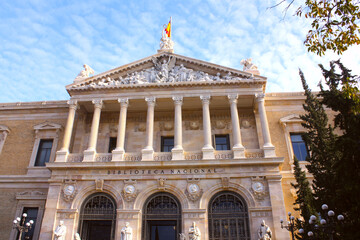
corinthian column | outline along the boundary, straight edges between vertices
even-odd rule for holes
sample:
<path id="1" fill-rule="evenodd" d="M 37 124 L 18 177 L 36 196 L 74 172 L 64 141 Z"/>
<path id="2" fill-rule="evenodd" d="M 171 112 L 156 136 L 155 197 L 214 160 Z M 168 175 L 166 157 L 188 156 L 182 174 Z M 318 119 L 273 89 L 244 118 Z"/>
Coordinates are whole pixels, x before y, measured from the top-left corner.
<path id="1" fill-rule="evenodd" d="M 142 149 L 142 160 L 153 160 L 153 156 L 154 152 L 153 147 L 154 124 L 154 111 L 156 99 L 155 97 L 148 97 L 150 98 L 145 98 L 145 102 L 146 101 L 148 106 L 147 115 L 146 135 L 146 145 L 144 149 Z"/>
<path id="2" fill-rule="evenodd" d="M 233 142 L 234 144 L 232 148 L 234 156 L 234 158 L 245 158 L 245 149 L 242 144 L 240 127 L 238 114 L 237 103 L 238 95 L 236 94 L 234 95 L 228 95 L 229 103 L 230 103 L 231 113 L 232 124 Z"/>
<path id="3" fill-rule="evenodd" d="M 275 157 L 275 148 L 272 144 L 271 141 L 270 134 L 266 113 L 264 102 L 265 94 L 257 94 L 255 95 L 258 105 L 258 109 L 261 125 L 262 132 L 264 144 L 263 146 L 264 152 L 264 156 L 267 157 Z"/>
<path id="4" fill-rule="evenodd" d="M 94 108 L 93 118 L 91 128 L 89 144 L 88 149 L 84 151 L 84 162 L 89 161 L 94 161 L 96 153 L 96 146 L 97 142 L 99 125 L 100 121 L 101 110 L 103 106 L 103 104 L 102 100 L 93 100 Z"/>
<path id="5" fill-rule="evenodd" d="M 116 147 L 112 152 L 112 161 L 122 161 L 125 152 L 124 147 L 125 140 L 126 122 L 128 103 L 128 98 L 124 98 L 120 99 L 119 97 L 118 101 L 120 104 L 120 111 L 118 129 L 117 139 L 117 143 Z"/>
<path id="6" fill-rule="evenodd" d="M 184 153 L 182 145 L 182 109 L 183 97 L 181 96 L 175 96 L 171 99 L 173 99 L 175 107 L 174 127 L 174 147 L 172 150 L 172 160 L 184 160 Z"/>
<path id="7" fill-rule="evenodd" d="M 210 100 L 210 96 L 208 95 L 206 96 L 200 96 L 201 101 L 202 99 L 203 120 L 204 141 L 204 145 L 202 149 L 203 155 L 203 159 L 205 160 L 209 159 L 213 159 L 215 158 L 214 153 L 214 149 L 212 145 L 211 130 L 210 112 L 209 108 Z"/>
<path id="8" fill-rule="evenodd" d="M 63 145 L 61 149 L 56 153 L 56 157 L 55 162 L 65 162 L 67 161 L 67 157 L 69 153 L 69 149 L 73 127 L 75 116 L 76 110 L 78 106 L 76 100 L 71 100 L 69 101 L 68 102 L 69 108 L 69 112 L 66 126 L 63 141 Z"/>

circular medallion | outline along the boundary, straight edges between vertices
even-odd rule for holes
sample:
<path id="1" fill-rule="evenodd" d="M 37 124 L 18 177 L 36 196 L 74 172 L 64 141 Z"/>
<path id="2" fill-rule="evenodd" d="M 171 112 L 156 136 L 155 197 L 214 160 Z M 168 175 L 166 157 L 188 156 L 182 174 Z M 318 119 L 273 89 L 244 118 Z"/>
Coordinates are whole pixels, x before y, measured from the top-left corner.
<path id="1" fill-rule="evenodd" d="M 264 185 L 260 182 L 254 182 L 252 185 L 253 190 L 256 192 L 263 192 L 264 190 Z"/>
<path id="2" fill-rule="evenodd" d="M 67 185 L 65 186 L 63 192 L 64 190 L 64 195 L 70 196 L 74 193 L 75 189 L 76 188 L 72 185 Z"/>
<path id="3" fill-rule="evenodd" d="M 133 194 L 135 191 L 135 187 L 132 185 L 127 185 L 125 188 L 125 192 L 128 194 Z"/>
<path id="4" fill-rule="evenodd" d="M 199 190 L 200 190 L 198 185 L 196 184 L 190 184 L 188 187 L 188 189 L 189 193 L 193 194 L 199 192 Z"/>

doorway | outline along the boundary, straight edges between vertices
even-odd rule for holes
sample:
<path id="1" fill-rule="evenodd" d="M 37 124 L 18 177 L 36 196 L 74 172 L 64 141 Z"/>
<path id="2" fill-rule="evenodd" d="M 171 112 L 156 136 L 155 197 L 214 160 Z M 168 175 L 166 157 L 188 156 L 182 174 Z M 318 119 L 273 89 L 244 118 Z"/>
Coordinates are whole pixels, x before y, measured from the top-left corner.
<path id="1" fill-rule="evenodd" d="M 179 235 L 181 232 L 181 207 L 180 203 L 177 198 L 173 195 L 169 193 L 161 192 L 162 193 L 157 193 L 149 197 L 144 206 L 143 213 L 143 220 L 142 235 L 144 240 L 177 240 Z"/>

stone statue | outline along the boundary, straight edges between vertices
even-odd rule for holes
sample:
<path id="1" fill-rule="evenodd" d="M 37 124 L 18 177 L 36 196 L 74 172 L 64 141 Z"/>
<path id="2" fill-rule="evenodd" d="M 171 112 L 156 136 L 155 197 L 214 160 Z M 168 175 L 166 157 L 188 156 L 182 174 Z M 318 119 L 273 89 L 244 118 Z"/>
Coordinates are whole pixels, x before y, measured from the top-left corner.
<path id="1" fill-rule="evenodd" d="M 174 45 L 173 41 L 168 37 L 165 31 L 165 30 L 167 26 L 165 24 L 162 31 L 162 38 L 160 40 L 160 49 L 168 49 L 172 50 Z"/>
<path id="2" fill-rule="evenodd" d="M 74 240 L 81 240 L 79 233 L 75 233 Z"/>
<path id="3" fill-rule="evenodd" d="M 186 240 L 186 235 L 183 233 L 179 233 L 179 240 Z"/>
<path id="4" fill-rule="evenodd" d="M 65 240 L 66 230 L 66 226 L 64 225 L 64 221 L 60 220 L 59 224 L 55 230 L 54 231 L 54 239 L 57 240 Z"/>
<path id="5" fill-rule="evenodd" d="M 158 61 L 158 59 L 154 57 L 153 56 L 152 60 L 154 64 L 156 70 L 158 71 L 157 74 L 156 78 L 157 82 L 167 82 L 169 77 L 169 72 L 174 68 L 176 59 L 173 57 L 169 57 L 168 61 L 167 61 L 164 59 L 162 63 Z"/>
<path id="6" fill-rule="evenodd" d="M 129 225 L 129 222 L 126 222 L 125 225 L 126 226 L 121 229 L 121 240 L 132 240 L 132 229 Z"/>
<path id="7" fill-rule="evenodd" d="M 243 65 L 243 71 L 252 70 L 258 70 L 257 66 L 255 66 L 252 62 L 252 58 L 247 58 L 249 59 L 245 59 L 241 60 L 240 64 Z"/>
<path id="8" fill-rule="evenodd" d="M 81 78 L 85 78 L 90 76 L 90 74 L 94 74 L 94 70 L 86 64 L 83 65 L 84 69 L 84 70 L 81 71 L 75 79 Z"/>
<path id="9" fill-rule="evenodd" d="M 189 229 L 189 240 L 200 240 L 201 234 L 200 230 L 199 229 L 196 225 L 194 221 L 192 225 Z"/>
<path id="10" fill-rule="evenodd" d="M 258 238 L 259 236 L 258 240 L 271 240 L 272 234 L 270 227 L 269 227 L 266 225 L 264 220 L 262 220 L 261 225 L 258 230 Z"/>

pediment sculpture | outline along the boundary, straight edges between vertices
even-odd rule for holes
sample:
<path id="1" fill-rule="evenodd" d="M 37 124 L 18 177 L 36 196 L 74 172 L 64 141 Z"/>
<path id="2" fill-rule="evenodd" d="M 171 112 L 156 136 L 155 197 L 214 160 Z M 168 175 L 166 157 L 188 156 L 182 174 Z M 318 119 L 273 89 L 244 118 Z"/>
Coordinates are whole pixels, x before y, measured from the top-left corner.
<path id="1" fill-rule="evenodd" d="M 211 75 L 205 72 L 201 71 L 196 71 L 192 69 L 186 67 L 182 64 L 178 65 L 175 65 L 176 61 L 176 57 L 171 56 L 167 59 L 163 59 L 160 61 L 154 57 L 152 59 L 154 66 L 150 68 L 145 69 L 141 71 L 136 71 L 131 73 L 127 73 L 127 75 L 114 78 L 109 77 L 105 77 L 98 81 L 88 82 L 84 82 L 76 84 L 71 87 L 73 89 L 84 89 L 113 87 L 117 87 L 123 85 L 132 85 L 136 84 L 140 85 L 147 84 L 170 83 L 191 82 L 214 82 L 235 81 L 250 80 L 236 76 L 232 75 L 231 72 L 221 75 L 219 72 L 215 75 Z"/>

